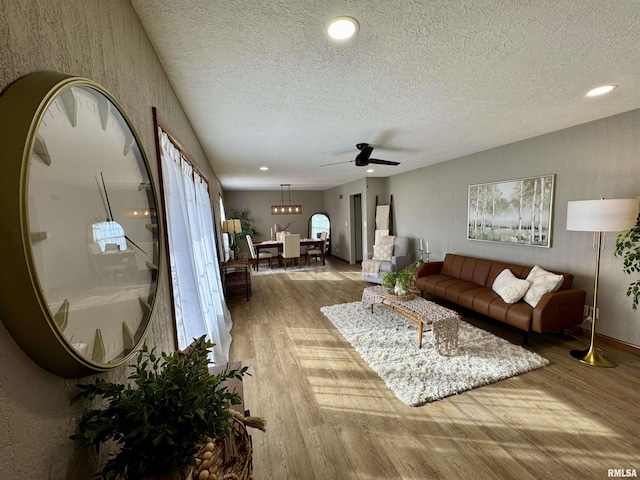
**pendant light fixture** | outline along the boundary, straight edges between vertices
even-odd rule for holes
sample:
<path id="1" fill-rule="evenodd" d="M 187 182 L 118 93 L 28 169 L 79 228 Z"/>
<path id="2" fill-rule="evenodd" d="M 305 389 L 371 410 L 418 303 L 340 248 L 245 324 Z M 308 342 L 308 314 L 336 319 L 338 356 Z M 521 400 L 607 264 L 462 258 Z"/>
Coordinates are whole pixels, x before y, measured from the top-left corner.
<path id="1" fill-rule="evenodd" d="M 281 188 L 281 203 L 278 205 L 271 205 L 271 211 L 272 215 L 279 215 L 298 214 L 302 214 L 302 205 L 291 202 L 290 190 L 291 184 L 280 184 Z M 288 197 L 287 201 L 285 204 L 284 195 L 284 187 L 287 187 Z"/>

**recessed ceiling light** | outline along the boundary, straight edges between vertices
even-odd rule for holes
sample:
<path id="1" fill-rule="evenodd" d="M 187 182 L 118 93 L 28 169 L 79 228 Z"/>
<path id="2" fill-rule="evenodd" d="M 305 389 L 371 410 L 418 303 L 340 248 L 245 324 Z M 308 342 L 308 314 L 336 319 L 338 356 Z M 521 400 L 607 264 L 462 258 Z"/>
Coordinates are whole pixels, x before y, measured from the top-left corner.
<path id="1" fill-rule="evenodd" d="M 266 171 L 269 169 L 269 168 L 265 166 L 263 166 L 259 168 L 261 169 L 259 170 Z"/>
<path id="2" fill-rule="evenodd" d="M 374 169 L 370 168 L 365 171 L 368 173 L 373 173 L 374 171 Z"/>
<path id="3" fill-rule="evenodd" d="M 359 28 L 359 24 L 354 18 L 348 17 L 336 17 L 327 25 L 327 33 L 332 39 L 342 41 L 346 40 L 354 36 L 357 32 Z"/>
<path id="4" fill-rule="evenodd" d="M 593 89 L 589 91 L 585 96 L 590 97 L 602 95 L 610 92 L 616 88 L 617 88 L 617 85 L 604 85 L 606 86 L 601 86 Z"/>

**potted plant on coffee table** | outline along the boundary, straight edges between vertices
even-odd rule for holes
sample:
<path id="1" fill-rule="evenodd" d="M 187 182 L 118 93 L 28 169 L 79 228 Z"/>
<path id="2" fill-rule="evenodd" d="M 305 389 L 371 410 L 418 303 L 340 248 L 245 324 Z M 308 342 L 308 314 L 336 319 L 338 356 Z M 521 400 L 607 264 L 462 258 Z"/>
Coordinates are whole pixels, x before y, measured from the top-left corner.
<path id="1" fill-rule="evenodd" d="M 411 269 L 411 265 L 401 270 L 397 275 L 394 290 L 397 295 L 407 295 L 410 293 L 410 289 L 415 278 L 415 269 Z"/>
<path id="2" fill-rule="evenodd" d="M 396 283 L 397 273 L 398 272 L 392 271 L 388 271 L 383 274 L 382 281 L 381 285 L 386 288 L 391 290 L 394 289 Z"/>
<path id="3" fill-rule="evenodd" d="M 196 464 L 195 456 L 207 438 L 224 437 L 228 432 L 232 415 L 229 406 L 241 403 L 240 396 L 223 385 L 224 380 L 243 377 L 248 367 L 235 370 L 227 370 L 217 375 L 210 375 L 208 371 L 208 354 L 213 344 L 201 336 L 183 353 L 162 354 L 158 356 L 145 345 L 138 353 L 129 384 L 110 383 L 97 379 L 93 384 L 77 385 L 82 391 L 72 400 L 88 399 L 99 404 L 82 415 L 76 434 L 70 437 L 84 446 L 95 446 L 98 451 L 105 442 L 114 442 L 117 449 L 105 464 L 100 475 L 103 480 L 175 479 L 191 478 L 190 471 Z"/>
<path id="4" fill-rule="evenodd" d="M 382 286 L 393 290 L 393 294 L 398 295 L 408 295 L 411 293 L 411 289 L 415 280 L 415 273 L 416 269 L 419 264 L 414 262 L 398 272 L 390 271 L 384 273 L 382 279 Z"/>

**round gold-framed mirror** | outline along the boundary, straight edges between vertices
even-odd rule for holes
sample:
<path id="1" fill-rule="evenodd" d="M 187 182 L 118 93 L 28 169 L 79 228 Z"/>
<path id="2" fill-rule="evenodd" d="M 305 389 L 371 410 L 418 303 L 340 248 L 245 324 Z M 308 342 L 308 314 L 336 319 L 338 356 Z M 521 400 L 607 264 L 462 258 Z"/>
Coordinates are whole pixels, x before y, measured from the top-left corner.
<path id="1" fill-rule="evenodd" d="M 41 366 L 61 376 L 77 377 L 114 368 L 123 364 L 143 341 L 151 321 L 157 294 L 161 238 L 155 187 L 146 156 L 135 130 L 117 102 L 107 91 L 91 80 L 50 72 L 39 72 L 19 79 L 0 96 L 0 141 L 5 154 L 0 166 L 0 249 L 7 260 L 0 269 L 0 317 L 21 348 Z"/>

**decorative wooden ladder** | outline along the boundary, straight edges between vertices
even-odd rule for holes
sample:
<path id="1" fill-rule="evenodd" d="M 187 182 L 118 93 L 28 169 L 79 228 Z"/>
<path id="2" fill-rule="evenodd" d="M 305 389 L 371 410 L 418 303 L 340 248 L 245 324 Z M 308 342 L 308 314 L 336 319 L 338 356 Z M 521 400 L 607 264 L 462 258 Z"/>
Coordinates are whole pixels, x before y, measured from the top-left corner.
<path id="1" fill-rule="evenodd" d="M 388 231 L 387 235 L 393 235 L 393 197 L 391 194 L 389 205 L 383 205 L 379 204 L 379 197 L 376 195 L 375 212 L 375 239 L 382 235 L 377 232 L 379 231 L 384 232 Z"/>

